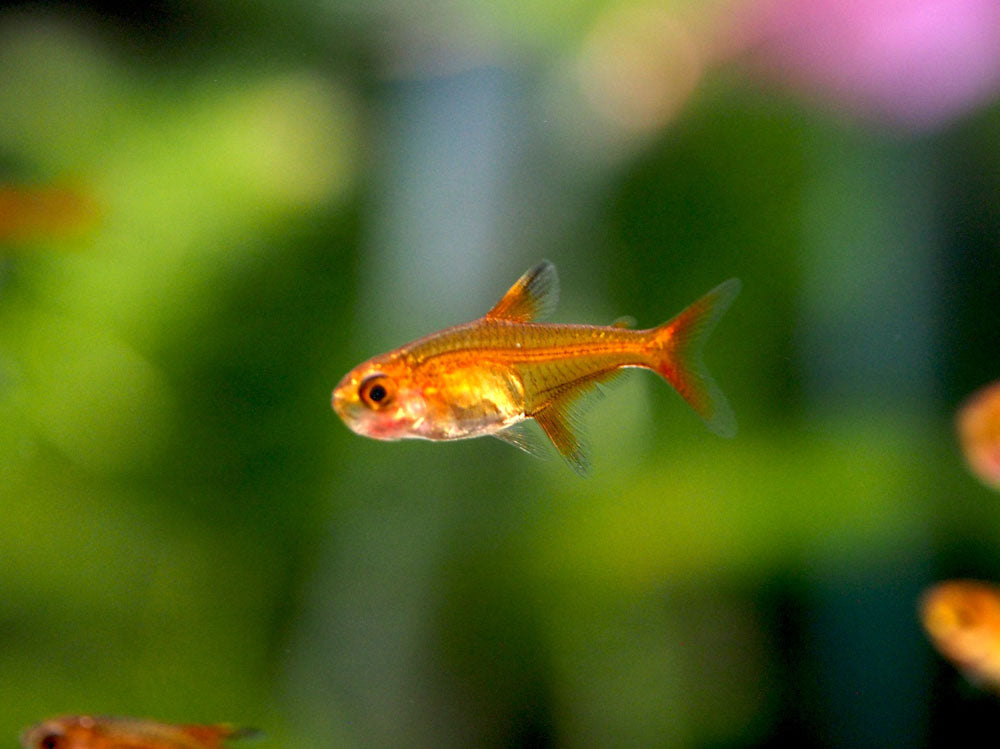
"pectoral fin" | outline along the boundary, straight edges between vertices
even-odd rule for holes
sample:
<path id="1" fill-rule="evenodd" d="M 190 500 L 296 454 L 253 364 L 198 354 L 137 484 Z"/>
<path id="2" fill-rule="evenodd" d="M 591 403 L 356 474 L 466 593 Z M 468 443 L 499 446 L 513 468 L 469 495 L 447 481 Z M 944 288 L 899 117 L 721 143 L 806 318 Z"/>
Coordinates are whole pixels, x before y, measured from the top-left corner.
<path id="1" fill-rule="evenodd" d="M 527 422 L 520 422 L 497 432 L 492 433 L 492 436 L 505 442 L 533 456 L 543 458 L 550 452 L 542 437 L 534 432 L 530 431 Z"/>
<path id="2" fill-rule="evenodd" d="M 554 264 L 544 259 L 521 276 L 494 307 L 486 314 L 486 318 L 496 318 L 522 322 L 536 321 L 542 319 L 553 311 L 558 300 L 558 278 Z"/>

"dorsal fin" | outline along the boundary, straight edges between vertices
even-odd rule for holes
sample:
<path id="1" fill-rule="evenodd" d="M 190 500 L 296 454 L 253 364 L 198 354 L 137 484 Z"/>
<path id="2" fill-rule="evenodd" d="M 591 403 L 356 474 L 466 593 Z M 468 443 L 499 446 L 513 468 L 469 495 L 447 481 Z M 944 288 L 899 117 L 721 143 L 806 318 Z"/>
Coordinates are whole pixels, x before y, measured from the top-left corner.
<path id="1" fill-rule="evenodd" d="M 557 303 L 559 287 L 555 266 L 547 260 L 543 260 L 521 276 L 494 307 L 486 314 L 487 318 L 503 319 L 521 322 L 528 322 L 542 319 L 553 311 Z"/>
<path id="2" fill-rule="evenodd" d="M 634 329 L 637 324 L 636 318 L 632 316 L 622 316 L 611 322 L 611 327 L 622 329 Z"/>

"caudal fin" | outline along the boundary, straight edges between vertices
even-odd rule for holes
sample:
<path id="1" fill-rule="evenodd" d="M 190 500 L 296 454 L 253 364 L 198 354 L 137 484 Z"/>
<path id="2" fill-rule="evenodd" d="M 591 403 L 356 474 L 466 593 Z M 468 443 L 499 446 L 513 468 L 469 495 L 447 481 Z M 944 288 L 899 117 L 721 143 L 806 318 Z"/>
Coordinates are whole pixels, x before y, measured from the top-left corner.
<path id="1" fill-rule="evenodd" d="M 734 278 L 724 282 L 700 298 L 671 320 L 652 330 L 651 350 L 653 368 L 669 382 L 704 420 L 711 431 L 724 437 L 733 437 L 737 431 L 735 417 L 724 396 L 702 362 L 702 350 L 705 342 L 723 314 L 741 290 L 741 282 Z"/>

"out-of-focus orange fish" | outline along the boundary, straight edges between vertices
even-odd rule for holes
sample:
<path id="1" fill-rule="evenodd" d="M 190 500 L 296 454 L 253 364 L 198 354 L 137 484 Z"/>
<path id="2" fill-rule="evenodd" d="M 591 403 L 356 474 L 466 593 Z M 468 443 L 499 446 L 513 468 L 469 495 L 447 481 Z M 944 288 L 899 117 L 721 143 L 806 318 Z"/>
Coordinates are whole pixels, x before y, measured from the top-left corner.
<path id="1" fill-rule="evenodd" d="M 959 410 L 956 420 L 956 425 L 961 445 L 966 459 L 973 472 L 985 483 L 1000 490 L 1000 383 L 995 383 L 981 389 L 972 395 Z"/>
<path id="2" fill-rule="evenodd" d="M 114 717 L 64 716 L 51 719 L 27 729 L 21 736 L 23 749 L 222 749 L 226 740 L 256 735 L 256 731 L 249 729 L 239 729 L 226 725 L 173 725 L 138 719 Z"/>
<path id="3" fill-rule="evenodd" d="M 954 580 L 940 583 L 929 589 L 922 597 L 920 611 L 923 624 L 936 648 L 951 661 L 972 681 L 1000 691 L 1000 588 L 994 585 L 970 580 Z"/>
<path id="4" fill-rule="evenodd" d="M 741 288 L 739 280 L 731 279 L 712 290 L 667 323 L 648 330 L 630 330 L 623 324 L 605 326 L 538 323 L 556 304 L 559 286 L 554 265 L 544 260 L 522 276 L 484 317 L 438 332 L 371 359 L 347 373 L 332 393 L 332 407 L 356 433 L 383 440 L 410 438 L 450 440 L 492 435 L 532 453 L 530 437 L 519 428 L 524 420 L 534 418 L 558 450 L 580 474 L 585 472 L 588 464 L 574 427 L 573 410 L 578 398 L 599 383 L 608 382 L 625 367 L 643 367 L 657 372 L 675 387 L 714 432 L 727 437 L 735 434 L 735 419 L 722 394 L 700 361 L 703 343 Z"/>
<path id="5" fill-rule="evenodd" d="M 29 241 L 43 239 L 62 239 L 76 236 L 95 225 L 99 216 L 99 210 L 95 201 L 79 187 L 68 185 L 27 186 L 23 185 L 0 184 L 0 241 Z"/>

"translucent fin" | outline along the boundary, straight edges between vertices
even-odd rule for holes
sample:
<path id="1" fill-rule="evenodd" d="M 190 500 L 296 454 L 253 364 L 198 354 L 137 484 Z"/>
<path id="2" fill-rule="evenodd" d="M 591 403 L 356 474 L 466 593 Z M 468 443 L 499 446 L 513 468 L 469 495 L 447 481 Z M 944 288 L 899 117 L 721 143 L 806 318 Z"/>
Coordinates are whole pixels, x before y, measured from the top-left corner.
<path id="1" fill-rule="evenodd" d="M 547 260 L 543 260 L 522 275 L 491 310 L 487 313 L 485 317 L 524 322 L 542 320 L 554 310 L 558 301 L 559 285 L 555 266 Z"/>
<path id="2" fill-rule="evenodd" d="M 546 458 L 550 453 L 540 436 L 530 430 L 530 428 L 526 422 L 520 422 L 497 432 L 492 433 L 491 436 L 503 441 L 535 457 Z"/>
<path id="3" fill-rule="evenodd" d="M 566 399 L 559 399 L 534 415 L 535 419 L 560 453 L 580 476 L 586 476 L 590 469 L 590 463 L 574 422 L 575 418 L 572 412 L 572 403 Z"/>
<path id="4" fill-rule="evenodd" d="M 625 373 L 621 368 L 608 371 L 595 372 L 543 392 L 547 402 L 529 416 L 535 419 L 560 453 L 581 476 L 586 476 L 590 467 L 582 416 L 589 405 L 601 399 L 606 388 L 620 380 Z"/>
<path id="5" fill-rule="evenodd" d="M 637 323 L 636 318 L 629 316 L 622 316 L 611 322 L 611 327 L 623 329 L 632 329 L 636 327 Z"/>
<path id="6" fill-rule="evenodd" d="M 235 729 L 225 738 L 232 740 L 247 740 L 251 742 L 255 742 L 264 738 L 266 734 L 262 730 L 250 727 L 240 727 Z"/>
<path id="7" fill-rule="evenodd" d="M 723 283 L 703 296 L 671 320 L 652 331 L 651 350 L 653 368 L 671 384 L 705 421 L 710 430 L 724 437 L 733 437 L 737 430 L 735 417 L 724 396 L 702 362 L 702 351 L 704 344 L 721 317 L 740 291 L 742 283 L 734 278 Z"/>

